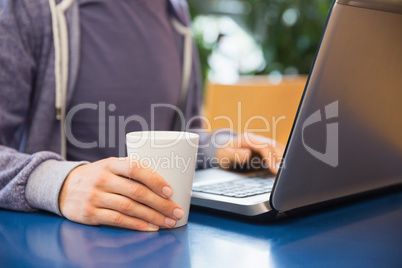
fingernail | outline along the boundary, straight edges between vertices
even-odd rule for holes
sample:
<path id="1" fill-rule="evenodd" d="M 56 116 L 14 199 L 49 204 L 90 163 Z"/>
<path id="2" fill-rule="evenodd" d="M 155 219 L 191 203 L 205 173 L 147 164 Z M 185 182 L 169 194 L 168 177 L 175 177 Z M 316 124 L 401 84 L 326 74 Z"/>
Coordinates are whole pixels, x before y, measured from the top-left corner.
<path id="1" fill-rule="evenodd" d="M 176 221 L 170 218 L 166 217 L 165 220 L 166 225 L 169 227 L 174 227 L 176 225 Z"/>
<path id="2" fill-rule="evenodd" d="M 175 210 L 174 208 L 173 215 L 178 219 L 179 219 L 183 218 L 184 214 L 183 210 L 181 209 L 176 208 Z"/>
<path id="3" fill-rule="evenodd" d="M 173 195 L 173 191 L 170 187 L 166 186 L 164 188 L 163 186 L 162 192 L 165 197 L 169 198 Z"/>
<path id="4" fill-rule="evenodd" d="M 159 230 L 159 226 L 155 225 L 151 223 L 149 223 L 149 231 L 158 231 Z"/>

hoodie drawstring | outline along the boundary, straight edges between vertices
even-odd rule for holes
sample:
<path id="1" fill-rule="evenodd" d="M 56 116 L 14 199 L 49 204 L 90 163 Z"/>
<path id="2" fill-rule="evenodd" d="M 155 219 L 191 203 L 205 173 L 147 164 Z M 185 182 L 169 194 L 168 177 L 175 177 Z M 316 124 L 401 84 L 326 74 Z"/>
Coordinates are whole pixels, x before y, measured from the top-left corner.
<path id="1" fill-rule="evenodd" d="M 184 50 L 182 70 L 182 80 L 180 97 L 179 106 L 179 110 L 183 113 L 185 113 L 185 108 L 187 93 L 189 86 L 191 76 L 192 64 L 192 32 L 190 28 L 184 25 L 176 19 L 172 17 L 171 21 L 173 26 L 178 33 L 184 36 Z M 174 122 L 175 130 L 183 130 L 179 126 L 179 122 Z M 177 121 L 180 118 L 176 117 Z"/>
<path id="2" fill-rule="evenodd" d="M 65 13 L 68 8 L 72 5 L 75 0 L 64 0 L 58 4 L 56 4 L 56 0 L 49 0 L 49 2 L 52 20 L 52 25 L 55 55 L 55 80 L 56 88 L 55 97 L 56 119 L 60 120 L 61 136 L 61 156 L 66 159 L 66 136 L 65 125 L 66 103 L 69 69 L 69 46 L 68 31 Z"/>

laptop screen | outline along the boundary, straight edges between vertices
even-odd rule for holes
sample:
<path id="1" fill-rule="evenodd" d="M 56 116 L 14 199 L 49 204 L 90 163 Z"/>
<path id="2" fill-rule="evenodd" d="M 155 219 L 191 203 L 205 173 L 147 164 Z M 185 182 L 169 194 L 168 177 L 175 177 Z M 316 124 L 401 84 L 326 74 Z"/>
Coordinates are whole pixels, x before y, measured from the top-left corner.
<path id="1" fill-rule="evenodd" d="M 287 211 L 292 209 L 384 187 L 402 182 L 402 53 L 402 1 L 375 1 L 337 1 L 333 6 L 327 25 L 303 98 L 284 158 L 283 167 L 278 175 L 271 200 L 272 207 L 280 211 Z"/>

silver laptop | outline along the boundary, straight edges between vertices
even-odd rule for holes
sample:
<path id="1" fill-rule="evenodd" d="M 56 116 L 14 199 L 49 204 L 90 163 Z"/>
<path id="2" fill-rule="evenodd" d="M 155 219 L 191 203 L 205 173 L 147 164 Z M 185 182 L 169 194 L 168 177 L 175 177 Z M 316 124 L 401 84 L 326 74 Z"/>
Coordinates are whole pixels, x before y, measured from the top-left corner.
<path id="1" fill-rule="evenodd" d="M 276 177 L 259 177 L 254 174 L 244 175 L 216 169 L 201 170 L 196 172 L 191 201 L 193 205 L 249 216 L 268 215 L 292 211 L 302 208 L 364 193 L 402 183 L 402 1 L 390 0 L 337 0 L 332 6 L 322 40 L 299 107 L 280 170 Z"/>

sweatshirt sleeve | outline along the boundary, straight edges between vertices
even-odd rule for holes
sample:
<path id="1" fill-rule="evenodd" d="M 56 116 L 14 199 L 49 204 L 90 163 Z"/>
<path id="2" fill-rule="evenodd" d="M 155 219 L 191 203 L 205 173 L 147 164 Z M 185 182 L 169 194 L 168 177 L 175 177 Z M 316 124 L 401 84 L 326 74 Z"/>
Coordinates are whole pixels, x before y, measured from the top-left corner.
<path id="1" fill-rule="evenodd" d="M 42 209 L 61 215 L 58 205 L 58 196 L 65 179 L 72 169 L 86 162 L 71 162 L 63 161 L 61 157 L 57 154 L 52 152 L 39 152 L 31 155 L 20 153 L 12 149 L 5 146 L 0 146 L 0 207 L 7 209 L 27 212 Z"/>
<path id="2" fill-rule="evenodd" d="M 19 152 L 19 148 L 23 139 L 23 133 L 27 133 L 26 121 L 29 116 L 29 111 L 35 80 L 35 74 L 37 70 L 37 59 L 40 54 L 41 33 L 40 28 L 41 8 L 43 9 L 43 0 L 34 1 L 28 0 L 1 0 L 0 5 L 0 208 L 21 211 L 32 211 L 38 209 L 44 209 L 59 214 L 58 201 L 58 195 L 61 187 L 68 173 L 74 168 L 82 163 L 65 162 L 58 154 L 51 152 L 40 152 L 30 155 Z"/>

